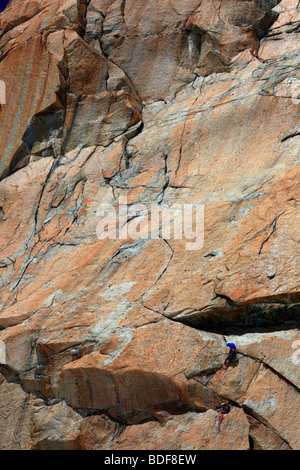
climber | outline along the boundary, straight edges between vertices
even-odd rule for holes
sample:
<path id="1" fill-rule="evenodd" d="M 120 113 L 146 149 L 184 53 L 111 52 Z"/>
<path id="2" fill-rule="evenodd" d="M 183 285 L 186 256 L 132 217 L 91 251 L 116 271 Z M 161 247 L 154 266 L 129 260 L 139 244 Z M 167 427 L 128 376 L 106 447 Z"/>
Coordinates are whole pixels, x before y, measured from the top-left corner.
<path id="1" fill-rule="evenodd" d="M 229 364 L 235 357 L 237 353 L 236 345 L 233 343 L 226 343 L 226 346 L 230 348 L 230 349 L 224 364 L 224 368 L 226 368 Z"/>
<path id="2" fill-rule="evenodd" d="M 226 414 L 227 414 L 230 412 L 230 408 L 229 404 L 223 403 L 222 403 L 220 407 L 215 410 L 217 411 L 219 416 L 218 431 L 220 432 L 222 422 Z"/>

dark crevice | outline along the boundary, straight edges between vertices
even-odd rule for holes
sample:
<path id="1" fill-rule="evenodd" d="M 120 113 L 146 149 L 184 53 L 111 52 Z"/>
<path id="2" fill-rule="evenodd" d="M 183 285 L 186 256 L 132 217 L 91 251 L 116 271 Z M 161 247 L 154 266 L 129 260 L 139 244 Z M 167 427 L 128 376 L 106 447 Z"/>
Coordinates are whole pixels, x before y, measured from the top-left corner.
<path id="1" fill-rule="evenodd" d="M 241 306 L 232 305 L 226 309 L 220 308 L 209 309 L 177 318 L 173 318 L 173 320 L 203 331 L 206 331 L 222 335 L 227 335 L 231 334 L 242 335 L 246 333 L 268 333 L 300 328 L 300 303 L 260 303 Z"/>
<path id="2" fill-rule="evenodd" d="M 300 135 L 300 131 L 296 131 L 296 132 L 290 134 L 286 136 L 281 139 L 281 142 L 285 142 L 287 140 L 295 137 Z"/>
<path id="3" fill-rule="evenodd" d="M 249 450 L 254 450 L 254 446 L 253 439 L 250 433 L 249 436 Z"/>

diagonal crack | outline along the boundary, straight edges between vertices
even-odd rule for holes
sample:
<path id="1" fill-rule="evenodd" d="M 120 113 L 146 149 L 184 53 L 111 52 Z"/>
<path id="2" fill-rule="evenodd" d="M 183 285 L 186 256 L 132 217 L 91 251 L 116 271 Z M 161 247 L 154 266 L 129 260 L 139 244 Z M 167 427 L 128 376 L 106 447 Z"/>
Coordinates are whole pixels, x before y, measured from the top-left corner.
<path id="1" fill-rule="evenodd" d="M 160 236 L 160 239 L 163 240 L 166 245 L 167 245 L 171 252 L 170 257 L 166 265 L 152 286 L 149 287 L 144 293 L 141 298 L 141 302 L 142 306 L 153 312 L 158 313 L 164 316 L 164 313 L 162 312 L 156 311 L 146 306 L 144 302 L 144 298 L 151 289 L 156 285 L 166 272 L 169 267 L 174 255 L 174 250 L 172 246 L 170 245 L 168 241 Z"/>
<path id="2" fill-rule="evenodd" d="M 269 235 L 267 237 L 261 244 L 258 255 L 259 254 L 260 255 L 262 251 L 264 246 L 269 240 L 272 235 L 276 235 L 276 227 L 278 219 L 283 215 L 285 211 L 284 211 L 276 217 L 271 223 L 269 226 L 270 228 L 271 226 L 271 231 Z"/>

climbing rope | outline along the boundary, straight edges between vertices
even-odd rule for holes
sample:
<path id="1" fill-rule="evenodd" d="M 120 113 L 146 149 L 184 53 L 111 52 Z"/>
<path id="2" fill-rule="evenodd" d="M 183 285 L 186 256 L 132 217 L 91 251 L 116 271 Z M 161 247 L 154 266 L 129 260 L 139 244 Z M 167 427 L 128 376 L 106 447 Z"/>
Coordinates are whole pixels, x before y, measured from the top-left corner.
<path id="1" fill-rule="evenodd" d="M 216 393 L 219 403 L 219 407 L 221 404 L 221 402 L 219 394 L 215 390 L 215 388 L 217 388 L 222 375 L 226 368 L 224 368 L 220 371 L 217 381 L 214 388 L 214 386 L 211 387 L 212 391 L 212 408 L 215 412 L 215 395 Z M 222 423 L 224 418 L 224 416 L 222 413 L 218 413 L 218 432 L 220 432 Z"/>
<path id="2" fill-rule="evenodd" d="M 213 385 L 211 388 L 212 390 L 212 409 L 215 410 L 215 404 L 214 395 L 216 394 L 218 396 L 219 404 L 221 404 L 220 398 L 218 392 L 215 391 L 215 387 L 216 389 L 218 385 L 222 375 L 225 370 L 224 367 L 221 371 L 217 371 L 220 372 L 217 382 L 214 389 Z"/>

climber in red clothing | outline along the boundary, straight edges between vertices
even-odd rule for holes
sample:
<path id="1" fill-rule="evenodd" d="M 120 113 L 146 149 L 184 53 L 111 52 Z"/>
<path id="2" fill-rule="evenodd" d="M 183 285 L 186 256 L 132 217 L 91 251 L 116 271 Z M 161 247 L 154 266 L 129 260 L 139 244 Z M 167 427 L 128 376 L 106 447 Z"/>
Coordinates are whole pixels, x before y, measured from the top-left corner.
<path id="1" fill-rule="evenodd" d="M 221 425 L 224 418 L 226 414 L 227 414 L 230 412 L 230 408 L 229 404 L 223 403 L 222 403 L 220 407 L 215 410 L 217 411 L 219 416 L 218 430 L 220 433 L 221 427 Z"/>

